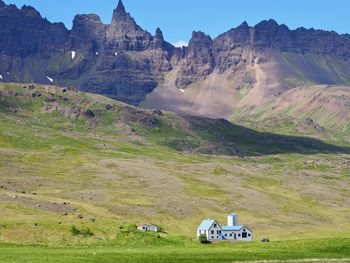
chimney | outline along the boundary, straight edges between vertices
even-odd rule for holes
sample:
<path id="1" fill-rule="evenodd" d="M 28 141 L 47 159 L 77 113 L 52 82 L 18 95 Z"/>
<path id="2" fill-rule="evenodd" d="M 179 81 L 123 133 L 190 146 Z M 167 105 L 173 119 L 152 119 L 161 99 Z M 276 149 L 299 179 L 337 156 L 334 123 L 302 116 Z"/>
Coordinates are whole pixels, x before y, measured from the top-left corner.
<path id="1" fill-rule="evenodd" d="M 237 215 L 235 214 L 231 214 L 229 215 L 228 216 L 227 221 L 227 225 L 230 226 L 236 226 L 237 224 Z"/>

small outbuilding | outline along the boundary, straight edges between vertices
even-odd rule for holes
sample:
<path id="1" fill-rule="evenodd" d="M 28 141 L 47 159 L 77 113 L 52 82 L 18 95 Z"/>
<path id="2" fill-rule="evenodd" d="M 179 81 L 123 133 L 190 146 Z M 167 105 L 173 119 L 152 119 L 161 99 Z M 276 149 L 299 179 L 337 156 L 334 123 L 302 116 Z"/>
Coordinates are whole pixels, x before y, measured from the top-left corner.
<path id="1" fill-rule="evenodd" d="M 140 225 L 139 224 L 137 228 L 139 231 L 146 232 L 158 232 L 158 227 L 156 225 L 150 224 L 141 224 Z"/>

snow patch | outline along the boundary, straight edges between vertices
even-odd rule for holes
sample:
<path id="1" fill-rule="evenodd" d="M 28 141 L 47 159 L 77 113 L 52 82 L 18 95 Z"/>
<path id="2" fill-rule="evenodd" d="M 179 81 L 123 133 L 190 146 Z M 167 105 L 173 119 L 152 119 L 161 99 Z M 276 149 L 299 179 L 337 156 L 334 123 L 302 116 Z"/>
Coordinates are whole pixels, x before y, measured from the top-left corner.
<path id="1" fill-rule="evenodd" d="M 182 93 L 185 93 L 185 90 L 181 89 L 178 90 Z"/>
<path id="2" fill-rule="evenodd" d="M 73 61 L 74 57 L 75 59 L 76 53 L 75 51 L 71 51 L 71 58 Z"/>
<path id="3" fill-rule="evenodd" d="M 10 75 L 10 72 L 7 72 L 7 75 Z"/>
<path id="4" fill-rule="evenodd" d="M 95 52 L 96 57 L 98 54 L 99 56 L 99 52 Z"/>
<path id="5" fill-rule="evenodd" d="M 46 76 L 47 80 L 48 79 L 52 84 L 54 80 L 48 76 Z"/>
<path id="6" fill-rule="evenodd" d="M 114 55 L 117 56 L 118 56 L 118 52 L 115 52 Z"/>
<path id="7" fill-rule="evenodd" d="M 0 75 L 0 79 L 3 80 L 3 78 L 1 74 Z"/>

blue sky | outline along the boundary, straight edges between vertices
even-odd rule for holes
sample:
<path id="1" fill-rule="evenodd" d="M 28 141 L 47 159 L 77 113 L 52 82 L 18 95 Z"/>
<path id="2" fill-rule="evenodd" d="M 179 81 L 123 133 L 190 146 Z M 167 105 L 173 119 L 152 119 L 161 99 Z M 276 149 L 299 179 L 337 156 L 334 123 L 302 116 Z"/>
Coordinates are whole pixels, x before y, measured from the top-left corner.
<path id="1" fill-rule="evenodd" d="M 193 30 L 200 30 L 214 37 L 246 21 L 251 25 L 254 25 L 262 20 L 272 18 L 279 23 L 283 23 L 293 29 L 302 26 L 309 28 L 332 30 L 342 33 L 350 33 L 350 0 L 344 0 L 231 0 L 124 0 L 127 11 L 131 13 L 140 26 L 152 33 L 159 26 L 162 30 L 167 41 L 174 43 L 181 40 L 188 41 Z M 8 4 L 15 4 L 19 7 L 25 4 L 34 6 L 43 16 L 54 22 L 64 22 L 69 29 L 75 14 L 94 13 L 99 15 L 104 23 L 109 23 L 112 15 L 112 10 L 116 7 L 118 0 L 4 0 Z"/>

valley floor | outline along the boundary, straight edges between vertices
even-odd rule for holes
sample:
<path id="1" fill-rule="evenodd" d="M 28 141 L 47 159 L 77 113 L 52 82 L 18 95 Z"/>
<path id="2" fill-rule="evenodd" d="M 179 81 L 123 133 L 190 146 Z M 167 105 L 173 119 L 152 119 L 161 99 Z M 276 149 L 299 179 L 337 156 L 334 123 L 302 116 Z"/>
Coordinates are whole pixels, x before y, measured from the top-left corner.
<path id="1" fill-rule="evenodd" d="M 189 243 L 182 246 L 174 246 L 134 247 L 114 247 L 110 246 L 76 247 L 52 247 L 0 245 L 0 262 L 3 263 L 63 263 L 103 262 L 106 263 L 126 263 L 130 262 L 135 263 L 179 262 L 194 263 L 200 262 L 215 263 L 244 261 L 245 262 L 259 261 L 262 262 L 350 262 L 350 238 L 335 238 L 331 239 L 302 240 L 272 242 L 263 244 L 257 242 L 242 244 L 219 244 L 201 245 L 193 243 Z"/>

